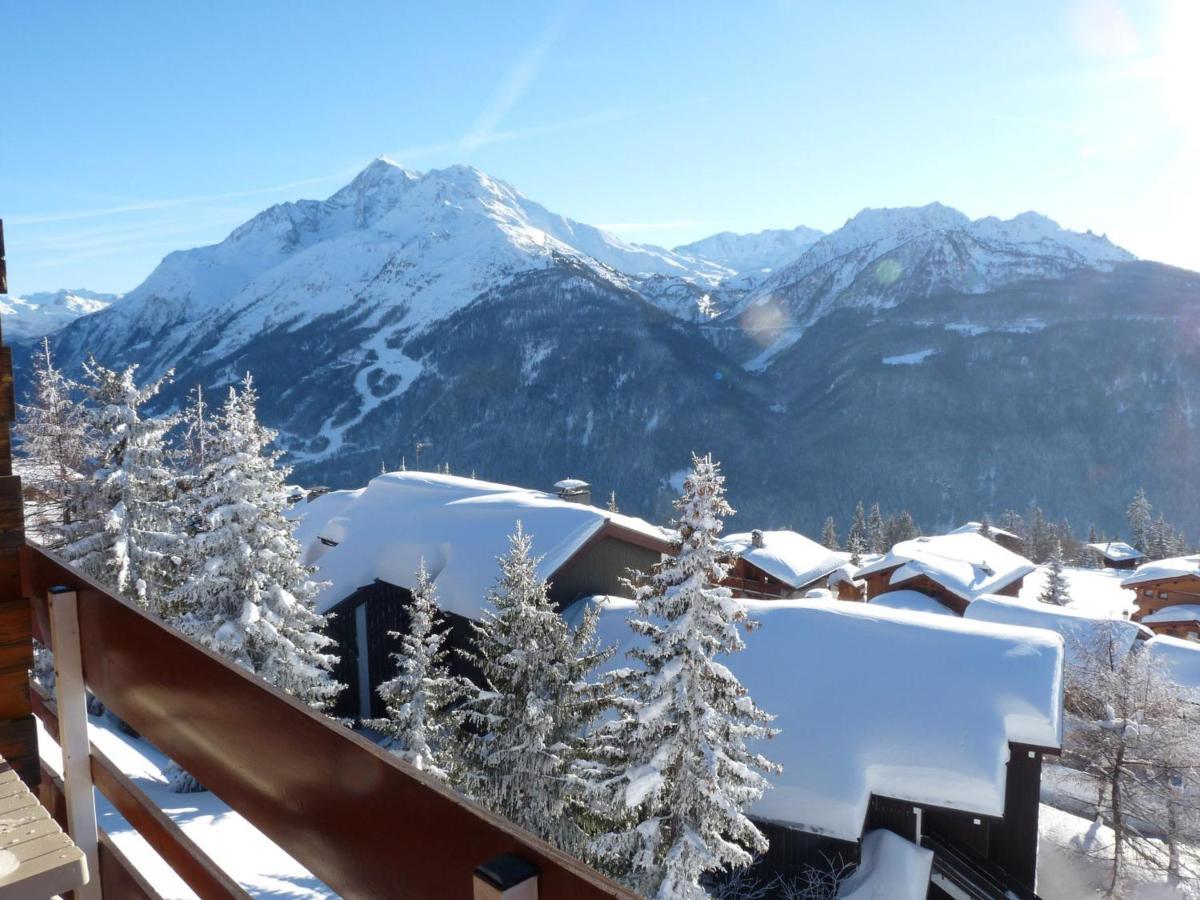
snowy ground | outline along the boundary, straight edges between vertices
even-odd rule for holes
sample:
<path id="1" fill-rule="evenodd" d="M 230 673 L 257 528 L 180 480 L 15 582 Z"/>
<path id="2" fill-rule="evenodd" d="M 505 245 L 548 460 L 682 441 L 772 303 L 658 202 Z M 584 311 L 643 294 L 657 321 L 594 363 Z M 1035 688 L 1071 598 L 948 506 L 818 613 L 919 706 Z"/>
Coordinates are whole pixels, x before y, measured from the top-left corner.
<path id="1" fill-rule="evenodd" d="M 1082 817 L 1042 804 L 1040 811 L 1040 837 L 1038 875 L 1038 894 L 1045 900 L 1077 900 L 1099 894 L 1108 887 L 1113 841 L 1113 830 Z M 1127 900 L 1192 900 L 1200 896 L 1200 886 L 1169 886 L 1162 876 L 1142 870 L 1133 869 L 1128 885 Z"/>
<path id="2" fill-rule="evenodd" d="M 1131 574 L 1126 571 L 1064 567 L 1063 573 L 1067 580 L 1070 597 L 1069 607 L 1094 616 L 1127 619 L 1134 608 L 1136 597 L 1134 591 L 1120 587 L 1121 580 Z M 1044 587 L 1047 568 L 1043 565 L 1025 577 L 1019 597 L 1037 601 Z"/>
<path id="3" fill-rule="evenodd" d="M 177 795 L 168 789 L 162 773 L 167 758 L 145 742 L 120 733 L 107 718 L 90 717 L 90 740 L 139 786 L 138 787 L 253 897 L 288 900 L 334 897 L 335 893 L 210 792 Z M 100 793 L 96 792 L 98 823 L 164 898 L 192 898 L 196 896 Z M 51 768 L 61 775 L 61 755 L 58 746 L 38 722 L 40 754 Z"/>

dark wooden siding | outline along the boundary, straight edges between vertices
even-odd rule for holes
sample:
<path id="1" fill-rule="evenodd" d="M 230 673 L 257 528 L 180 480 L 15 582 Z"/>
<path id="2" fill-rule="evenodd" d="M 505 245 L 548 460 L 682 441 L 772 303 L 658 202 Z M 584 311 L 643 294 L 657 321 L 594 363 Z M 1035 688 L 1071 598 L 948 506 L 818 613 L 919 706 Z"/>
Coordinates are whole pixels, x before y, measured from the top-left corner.
<path id="1" fill-rule="evenodd" d="M 561 611 L 581 597 L 596 595 L 629 596 L 622 580 L 633 570 L 647 573 L 661 558 L 660 551 L 636 545 L 607 535 L 587 545 L 559 569 L 550 580 L 549 596 Z"/>
<path id="2" fill-rule="evenodd" d="M 339 682 L 346 685 L 334 708 L 334 715 L 350 718 L 360 717 L 359 652 L 356 629 L 357 608 L 366 603 L 367 662 L 371 688 L 371 717 L 381 717 L 384 713 L 384 705 L 376 690 L 378 686 L 395 675 L 395 662 L 392 656 L 399 650 L 399 642 L 390 632 L 406 632 L 408 625 L 407 607 L 413 597 L 408 589 L 378 580 L 372 584 L 362 587 L 335 607 L 335 614 L 326 631 L 338 644 L 339 662 L 333 671 Z M 443 612 L 445 627 L 449 632 L 449 668 L 451 673 L 479 680 L 479 671 L 457 651 L 470 649 L 471 633 L 470 620 L 453 613 Z"/>
<path id="3" fill-rule="evenodd" d="M 769 841 L 769 850 L 755 862 L 755 873 L 761 881 L 768 882 L 781 875 L 785 880 L 795 879 L 809 866 L 822 869 L 848 864 L 857 864 L 860 854 L 860 846 L 858 842 L 845 841 L 826 836 L 815 834 L 784 824 L 756 820 L 755 824 Z"/>
<path id="4" fill-rule="evenodd" d="M 1040 783 L 1042 768 L 1042 752 L 1025 745 L 1015 744 L 1010 746 L 1010 759 L 1007 768 L 1004 819 L 992 826 L 988 858 L 1029 889 L 1035 889 L 1039 832 Z"/>

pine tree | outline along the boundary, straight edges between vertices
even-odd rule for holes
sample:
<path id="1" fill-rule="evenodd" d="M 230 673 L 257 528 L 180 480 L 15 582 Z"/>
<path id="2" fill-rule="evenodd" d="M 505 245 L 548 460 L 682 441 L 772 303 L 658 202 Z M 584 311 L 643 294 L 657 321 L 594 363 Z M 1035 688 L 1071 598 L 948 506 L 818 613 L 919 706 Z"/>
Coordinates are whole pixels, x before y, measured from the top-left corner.
<path id="1" fill-rule="evenodd" d="M 21 420 L 14 429 L 23 461 L 21 471 L 28 515 L 27 524 L 29 534 L 48 549 L 59 549 L 65 542 L 64 529 L 71 524 L 72 496 L 90 476 L 93 450 L 86 409 L 75 399 L 79 386 L 70 380 L 55 366 L 48 337 L 44 339 L 33 361 L 33 390 L 30 404 L 20 406 Z"/>
<path id="2" fill-rule="evenodd" d="M 294 524 L 283 515 L 287 507 L 286 477 L 291 471 L 277 465 L 281 451 L 267 449 L 276 434 L 259 423 L 256 413 L 257 395 L 248 374 L 240 391 L 232 387 L 217 419 L 220 441 L 213 451 L 207 474 L 196 487 L 197 529 L 187 542 L 184 565 L 189 578 L 168 596 L 165 606 L 179 628 L 199 642 L 318 710 L 327 708 L 341 688 L 329 674 L 337 658 L 329 652 L 332 641 L 322 633 L 326 619 L 315 611 L 314 598 L 319 586 L 310 579 L 311 571 L 300 562 L 301 549 L 293 534 Z"/>
<path id="3" fill-rule="evenodd" d="M 1152 507 L 1146 496 L 1144 489 L 1139 488 L 1134 498 L 1127 509 L 1127 520 L 1130 530 L 1132 545 L 1141 553 L 1148 554 L 1150 549 L 1150 532 L 1152 521 Z"/>
<path id="4" fill-rule="evenodd" d="M 825 519 L 822 535 L 822 545 L 831 550 L 839 550 L 840 548 L 834 517 L 830 516 Z"/>
<path id="5" fill-rule="evenodd" d="M 448 675 L 448 638 L 436 599 L 436 590 L 422 558 L 417 574 L 411 602 L 407 608 L 408 628 L 404 633 L 391 632 L 392 636 L 400 640 L 400 653 L 392 654 L 397 666 L 397 675 L 379 686 L 378 691 L 386 706 L 386 717 L 369 723 L 390 738 L 390 749 L 412 765 L 444 781 L 448 779 L 449 767 L 447 745 L 451 705 L 461 696 L 462 683 Z"/>
<path id="6" fill-rule="evenodd" d="M 472 624 L 474 653 L 467 656 L 479 666 L 484 685 L 467 698 L 459 713 L 460 728 L 454 781 L 459 788 L 494 811 L 569 852 L 580 852 L 585 836 L 575 818 L 580 811 L 580 784 L 572 775 L 573 764 L 590 753 L 586 736 L 592 723 L 611 703 L 607 683 L 592 680 L 592 672 L 611 656 L 612 649 L 601 649 L 595 635 L 599 612 L 592 608 L 574 633 L 549 598 L 545 581 L 536 576 L 540 559 L 532 555 L 532 540 L 518 523 L 507 554 L 499 559 L 500 575 L 481 622 Z"/>
<path id="7" fill-rule="evenodd" d="M 855 565 L 860 565 L 863 553 L 868 552 L 869 546 L 867 536 L 866 518 L 862 501 L 859 501 L 856 507 L 851 527 L 847 535 L 846 548 L 851 554 L 851 562 Z"/>
<path id="8" fill-rule="evenodd" d="M 910 513 L 903 509 L 900 513 L 889 517 L 884 530 L 884 553 L 898 543 L 916 538 L 920 535 L 920 531 Z"/>
<path id="9" fill-rule="evenodd" d="M 748 749 L 747 741 L 771 736 L 770 716 L 757 708 L 743 686 L 717 658 L 744 649 L 739 627 L 747 622 L 746 611 L 720 583 L 728 573 L 718 541 L 723 517 L 731 514 L 718 465 L 709 456 L 693 458 L 693 468 L 678 503 L 679 554 L 665 557 L 636 591 L 640 618 L 630 625 L 648 644 L 630 652 L 644 667 L 631 675 L 629 700 L 609 729 L 610 745 L 625 749 L 624 767 L 617 776 L 601 783 L 602 804 L 626 823 L 592 842 L 599 860 L 644 895 L 666 899 L 707 897 L 699 882 L 705 872 L 746 867 L 768 842 L 743 812 L 769 787 L 762 771 L 778 771 L 772 762 Z"/>
<path id="10" fill-rule="evenodd" d="M 885 554 L 889 548 L 886 543 L 884 523 L 879 504 L 877 502 L 872 505 L 866 526 L 866 538 L 867 546 L 873 554 Z"/>
<path id="11" fill-rule="evenodd" d="M 1028 529 L 1025 544 L 1026 555 L 1034 562 L 1040 564 L 1047 561 L 1057 544 L 1053 528 L 1048 524 L 1041 508 L 1035 505 L 1030 512 Z"/>
<path id="12" fill-rule="evenodd" d="M 619 512 L 615 490 L 610 493 L 610 497 L 607 506 L 608 512 L 617 513 Z"/>
<path id="13" fill-rule="evenodd" d="M 993 539 L 993 533 L 988 514 L 983 515 L 979 530 L 979 534 L 984 537 L 989 539 Z"/>
<path id="14" fill-rule="evenodd" d="M 171 373 L 140 387 L 135 382 L 136 365 L 119 372 L 105 368 L 91 357 L 84 366 L 87 383 L 84 389 L 89 403 L 87 428 L 97 436 L 96 467 L 90 480 L 71 493 L 68 505 L 69 525 L 65 527 L 62 554 L 69 563 L 152 612 L 161 615 L 163 598 L 180 582 L 180 541 L 175 476 L 169 464 L 165 435 L 176 423 L 175 417 L 145 417 L 144 405 L 157 394 Z"/>
<path id="15" fill-rule="evenodd" d="M 198 383 L 189 394 L 189 401 L 182 413 L 181 419 L 183 427 L 181 461 L 181 468 L 187 473 L 193 475 L 205 472 L 211 461 L 210 457 L 217 444 L 216 424 L 204 396 L 203 387 Z"/>
<path id="16" fill-rule="evenodd" d="M 1069 588 L 1063 572 L 1063 557 L 1060 545 L 1055 541 L 1051 550 L 1048 562 L 1045 586 L 1039 596 L 1041 602 L 1062 606 L 1067 604 L 1070 600 Z"/>

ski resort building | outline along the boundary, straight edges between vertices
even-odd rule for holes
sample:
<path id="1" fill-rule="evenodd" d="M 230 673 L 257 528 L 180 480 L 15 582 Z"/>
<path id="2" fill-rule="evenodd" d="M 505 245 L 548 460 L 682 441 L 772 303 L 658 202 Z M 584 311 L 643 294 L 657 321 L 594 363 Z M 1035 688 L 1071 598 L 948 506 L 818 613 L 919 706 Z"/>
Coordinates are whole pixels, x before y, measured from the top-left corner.
<path id="1" fill-rule="evenodd" d="M 422 559 L 432 578 L 449 625 L 451 647 L 469 647 L 470 621 L 480 619 L 498 574 L 497 558 L 507 551 L 509 539 L 519 524 L 531 537 L 540 577 L 548 581 L 550 598 L 562 609 L 584 595 L 625 593 L 624 580 L 631 570 L 647 571 L 672 549 L 671 534 L 641 519 L 610 512 L 580 502 L 578 492 L 566 498 L 562 487 L 554 494 L 468 478 L 421 472 L 396 472 L 375 477 L 364 489 L 331 492 L 293 510 L 301 520 L 296 533 L 305 551 L 305 561 L 318 567 L 317 577 L 326 584 L 316 600 L 319 612 L 335 614 L 329 631 L 339 645 L 340 661 L 335 677 L 348 686 L 339 701 L 339 714 L 363 719 L 384 714 L 376 688 L 394 674 L 395 639 L 388 634 L 406 627 L 405 610 Z"/>
<path id="2" fill-rule="evenodd" d="M 1086 545 L 1105 568 L 1118 569 L 1123 570 L 1136 568 L 1141 561 L 1145 559 L 1145 555 L 1127 543 L 1118 541 L 1091 543 Z"/>
<path id="3" fill-rule="evenodd" d="M 1122 582 L 1122 586 L 1134 590 L 1137 596 L 1137 609 L 1133 615 L 1134 619 L 1153 629 L 1156 633 L 1200 642 L 1200 554 L 1166 559 L 1144 564 Z"/>
<path id="4" fill-rule="evenodd" d="M 760 599 L 801 597 L 809 590 L 828 587 L 829 578 L 847 563 L 850 554 L 831 550 L 799 533 L 792 531 L 755 531 L 728 535 L 722 541 L 732 567 L 723 584 L 732 590 L 735 596 Z"/>
<path id="5" fill-rule="evenodd" d="M 763 875 L 793 877 L 809 865 L 822 867 L 833 861 L 857 862 L 867 834 L 885 828 L 934 852 L 930 897 L 1035 897 L 1040 783 L 1043 758 L 1062 749 L 1063 639 L 1047 631 L 912 612 L 836 601 L 768 599 L 744 601 L 759 626 L 745 636 L 746 649 L 724 660 L 760 707 L 774 716 L 779 735 L 754 747 L 783 768 L 769 777 L 772 787 L 749 812 L 770 840 Z M 620 648 L 609 666 L 637 665 L 625 654 L 638 640 L 626 623 L 635 608 L 630 600 L 592 597 L 565 611 L 569 620 L 577 624 L 589 603 L 601 607 L 599 636 Z"/>
<path id="6" fill-rule="evenodd" d="M 899 543 L 886 554 L 862 567 L 856 576 L 866 582 L 866 597 L 870 600 L 890 591 L 905 589 L 928 595 L 961 616 L 970 602 L 986 594 L 997 594 L 1016 597 L 1019 593 L 1025 577 L 1037 568 L 1034 564 L 1003 546 L 975 532 L 960 529 L 955 533 L 917 538 Z"/>

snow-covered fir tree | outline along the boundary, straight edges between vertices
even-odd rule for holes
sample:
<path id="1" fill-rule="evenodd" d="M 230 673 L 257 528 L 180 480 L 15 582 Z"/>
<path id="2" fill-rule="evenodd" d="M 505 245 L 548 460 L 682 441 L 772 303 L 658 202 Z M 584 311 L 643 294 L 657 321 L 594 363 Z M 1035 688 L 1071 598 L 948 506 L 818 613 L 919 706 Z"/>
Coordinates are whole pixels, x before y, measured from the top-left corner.
<path id="1" fill-rule="evenodd" d="M 408 627 L 404 633 L 391 632 L 400 642 L 400 651 L 392 656 L 397 665 L 397 675 L 379 686 L 378 691 L 386 706 L 386 717 L 370 723 L 389 738 L 389 749 L 414 766 L 444 781 L 448 779 L 447 742 L 451 706 L 462 693 L 462 683 L 448 674 L 448 635 L 437 603 L 436 590 L 422 557 L 410 603 L 407 607 Z"/>
<path id="2" fill-rule="evenodd" d="M 189 574 L 185 582 L 168 596 L 165 606 L 180 629 L 208 647 L 318 710 L 327 708 L 341 688 L 329 674 L 335 662 L 330 639 L 323 634 L 324 617 L 315 611 L 314 598 L 319 585 L 313 582 L 310 569 L 301 563 L 301 549 L 293 534 L 293 523 L 283 516 L 288 504 L 285 483 L 289 470 L 278 466 L 280 451 L 268 449 L 276 434 L 257 421 L 257 394 L 248 374 L 239 390 L 231 387 L 216 424 L 220 439 L 213 449 L 205 476 L 195 485 L 193 503 L 199 517 L 186 545 L 184 567 Z"/>
<path id="3" fill-rule="evenodd" d="M 1130 542 L 1137 550 L 1144 554 L 1149 554 L 1152 519 L 1152 508 L 1143 488 L 1139 488 L 1135 496 L 1127 509 L 1126 515 L 1131 537 Z"/>
<path id="4" fill-rule="evenodd" d="M 878 502 L 872 505 L 866 524 L 866 540 L 867 546 L 871 553 L 878 554 L 886 553 L 887 549 L 884 520 Z"/>
<path id="5" fill-rule="evenodd" d="M 887 551 L 898 543 L 918 537 L 921 533 L 911 514 L 907 510 L 903 510 L 899 513 L 888 517 L 884 530 L 884 536 L 883 553 Z"/>
<path id="6" fill-rule="evenodd" d="M 850 561 L 857 566 L 861 561 L 862 555 L 869 550 L 866 518 L 863 503 L 858 501 L 850 529 L 847 535 L 846 549 L 851 555 Z"/>
<path id="7" fill-rule="evenodd" d="M 218 444 L 217 422 L 205 397 L 202 385 L 197 384 L 189 393 L 188 402 L 181 415 L 182 437 L 181 468 L 187 473 L 194 475 L 206 472 L 211 461 L 211 456 Z"/>
<path id="8" fill-rule="evenodd" d="M 499 559 L 500 574 L 480 623 L 472 623 L 474 652 L 468 656 L 478 665 L 484 683 L 462 705 L 454 782 L 465 792 L 498 813 L 569 852 L 580 853 L 585 836 L 576 819 L 581 809 L 580 783 L 571 775 L 574 763 L 590 754 L 587 735 L 593 722 L 611 703 L 609 683 L 592 678 L 596 668 L 609 658 L 613 650 L 601 648 L 596 637 L 597 611 L 592 608 L 573 632 L 549 598 L 546 583 L 536 574 L 540 559 L 532 555 L 532 539 L 518 523 L 507 554 Z"/>
<path id="9" fill-rule="evenodd" d="M 988 514 L 984 514 L 981 521 L 979 531 L 980 535 L 989 539 L 993 538 L 993 532 Z"/>
<path id="10" fill-rule="evenodd" d="M 1069 588 L 1063 572 L 1064 561 L 1061 546 L 1055 540 L 1047 564 L 1047 571 L 1045 584 L 1039 598 L 1041 602 L 1057 605 L 1066 605 L 1070 600 Z"/>
<path id="11" fill-rule="evenodd" d="M 44 546 L 53 549 L 61 548 L 65 541 L 65 527 L 71 524 L 72 494 L 81 490 L 91 471 L 93 447 L 86 408 L 78 401 L 79 386 L 69 379 L 55 366 L 49 338 L 44 338 L 33 360 L 31 403 L 19 406 L 20 420 L 14 430 L 20 445 L 22 481 L 26 503 L 28 534 Z"/>
<path id="12" fill-rule="evenodd" d="M 840 548 L 834 517 L 828 516 L 825 521 L 822 532 L 822 538 L 821 542 L 823 546 L 831 550 L 839 550 Z"/>
<path id="13" fill-rule="evenodd" d="M 768 842 L 743 812 L 769 787 L 763 772 L 778 770 L 767 758 L 748 749 L 748 741 L 770 737 L 769 715 L 756 707 L 746 690 L 717 657 L 744 649 L 740 627 L 748 622 L 745 607 L 719 584 L 727 574 L 719 542 L 723 516 L 731 515 L 719 466 L 706 456 L 693 458 L 693 467 L 678 501 L 679 554 L 665 557 L 636 590 L 640 618 L 630 623 L 647 645 L 630 652 L 644 667 L 630 675 L 620 716 L 607 727 L 608 746 L 625 751 L 615 775 L 596 784 L 595 795 L 621 825 L 594 840 L 591 846 L 599 861 L 642 894 L 660 899 L 707 897 L 700 880 L 705 873 L 748 866 Z"/>
<path id="14" fill-rule="evenodd" d="M 169 464 L 166 434 L 177 422 L 173 416 L 152 417 L 145 415 L 144 405 L 157 394 L 171 373 L 140 387 L 135 381 L 136 365 L 116 372 L 89 358 L 84 367 L 86 378 L 84 392 L 89 402 L 86 428 L 96 437 L 95 468 L 89 480 L 70 493 L 62 554 L 71 564 L 156 614 L 163 615 L 163 599 L 180 582 L 181 543 L 175 474 Z"/>

